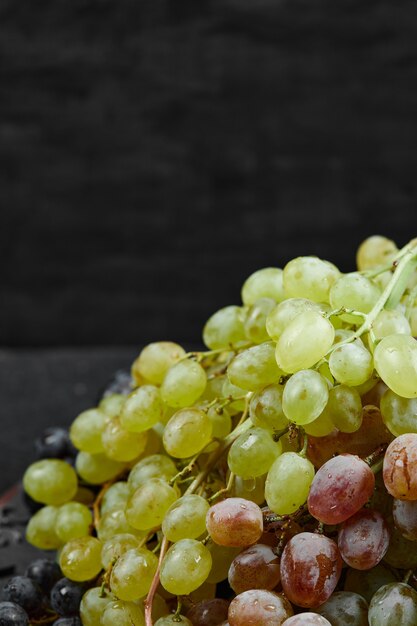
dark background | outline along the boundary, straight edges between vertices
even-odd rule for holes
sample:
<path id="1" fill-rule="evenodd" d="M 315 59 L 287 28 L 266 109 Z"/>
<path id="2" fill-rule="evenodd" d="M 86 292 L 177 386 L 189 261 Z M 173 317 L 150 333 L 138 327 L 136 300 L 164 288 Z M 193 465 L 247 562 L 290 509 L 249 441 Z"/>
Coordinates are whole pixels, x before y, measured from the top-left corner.
<path id="1" fill-rule="evenodd" d="M 116 367 L 127 366 L 142 344 L 158 339 L 172 339 L 188 345 L 200 342 L 202 324 L 216 308 L 239 301 L 240 286 L 247 275 L 261 266 L 282 265 L 298 254 L 316 254 L 334 262 L 343 270 L 353 269 L 356 246 L 371 233 L 385 234 L 402 245 L 417 234 L 417 3 L 410 1 L 292 0 L 3 0 L 0 6 L 0 316 L 2 435 L 0 442 L 0 489 L 15 480 L 28 460 L 31 440 L 44 425 L 69 422 L 79 411 L 94 402 L 98 388 Z"/>

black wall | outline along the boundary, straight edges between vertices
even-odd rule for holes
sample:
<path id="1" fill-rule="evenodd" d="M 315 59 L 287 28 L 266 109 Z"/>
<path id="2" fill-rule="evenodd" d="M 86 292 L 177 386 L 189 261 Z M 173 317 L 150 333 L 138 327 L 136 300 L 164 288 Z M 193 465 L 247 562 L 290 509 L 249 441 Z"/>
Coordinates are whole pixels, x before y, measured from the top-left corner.
<path id="1" fill-rule="evenodd" d="M 188 342 L 198 342 L 204 321 L 213 310 L 238 299 L 241 282 L 255 268 L 271 264 L 282 265 L 295 255 L 312 253 L 330 259 L 346 271 L 353 267 L 355 248 L 364 237 L 377 231 L 403 243 L 417 234 L 417 3 L 410 1 L 296 0 L 3 0 L 0 6 L 0 192 L 2 225 L 0 231 L 0 345 L 13 346 L 119 344 L 139 344 L 162 337 Z"/>

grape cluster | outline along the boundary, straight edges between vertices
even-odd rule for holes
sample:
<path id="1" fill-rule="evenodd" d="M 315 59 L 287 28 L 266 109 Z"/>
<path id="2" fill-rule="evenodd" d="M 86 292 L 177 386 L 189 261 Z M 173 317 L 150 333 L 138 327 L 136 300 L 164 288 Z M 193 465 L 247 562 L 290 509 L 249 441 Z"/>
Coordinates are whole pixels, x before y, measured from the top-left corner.
<path id="1" fill-rule="evenodd" d="M 62 608 L 62 590 L 66 585 L 79 593 L 79 613 L 83 626 L 163 626 L 174 624 L 201 626 L 384 626 L 417 624 L 417 549 L 417 322 L 417 240 L 399 250 L 391 240 L 376 235 L 363 242 L 357 253 L 358 270 L 344 275 L 331 263 L 312 256 L 294 258 L 282 269 L 264 268 L 251 275 L 242 286 L 242 306 L 230 305 L 213 314 L 202 329 L 206 352 L 187 352 L 179 345 L 164 340 L 146 345 L 132 365 L 132 386 L 128 393 L 111 393 L 73 420 L 69 436 L 77 451 L 74 467 L 63 458 L 45 458 L 29 465 L 22 482 L 29 497 L 43 505 L 32 517 L 27 528 L 27 541 L 42 549 L 57 550 L 63 577 L 51 591 L 52 610 L 64 617 L 77 615 Z M 0 604 L 0 624 L 21 624 L 1 617 L 11 607 Z"/>

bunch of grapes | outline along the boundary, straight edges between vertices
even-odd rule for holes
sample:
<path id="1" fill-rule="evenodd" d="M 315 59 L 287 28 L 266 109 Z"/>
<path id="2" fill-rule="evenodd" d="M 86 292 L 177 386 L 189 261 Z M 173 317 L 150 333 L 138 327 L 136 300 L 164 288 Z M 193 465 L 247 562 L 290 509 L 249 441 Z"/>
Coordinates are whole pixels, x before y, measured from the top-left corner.
<path id="1" fill-rule="evenodd" d="M 28 496 L 43 505 L 32 517 L 27 528 L 27 541 L 44 550 L 57 550 L 62 577 L 56 584 L 78 589 L 79 609 L 46 614 L 37 624 L 65 618 L 76 624 L 78 612 L 83 626 L 165 626 L 178 624 L 200 626 L 417 626 L 417 615 L 417 393 L 417 239 L 399 251 L 393 242 L 377 235 L 364 241 L 357 252 L 358 270 L 344 275 L 330 262 L 309 256 L 294 258 L 283 269 L 265 268 L 251 274 L 242 287 L 242 305 L 224 307 L 209 318 L 202 332 L 207 351 L 187 353 L 180 345 L 165 341 L 147 344 L 132 365 L 130 393 L 111 393 L 76 418 L 70 428 L 70 438 L 77 451 L 74 466 L 59 457 L 40 460 L 29 466 L 22 481 Z M 25 621 L 2 620 L 2 615 L 25 610 L 9 595 L 0 607 L 0 625 L 24 626 Z"/>

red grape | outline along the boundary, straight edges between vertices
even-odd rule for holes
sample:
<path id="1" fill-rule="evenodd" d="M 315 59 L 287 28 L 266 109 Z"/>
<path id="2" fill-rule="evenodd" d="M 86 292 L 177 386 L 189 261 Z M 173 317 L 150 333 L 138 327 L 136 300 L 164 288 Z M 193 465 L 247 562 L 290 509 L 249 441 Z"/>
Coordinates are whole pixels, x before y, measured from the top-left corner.
<path id="1" fill-rule="evenodd" d="M 388 548 L 390 537 L 389 531 L 384 519 L 380 513 L 371 509 L 363 509 L 345 521 L 340 530 L 338 536 L 338 546 L 343 559 L 350 567 L 361 570 L 367 570 L 377 565 L 384 556 Z"/>
<path id="2" fill-rule="evenodd" d="M 204 600 L 194 605 L 187 614 L 187 618 L 192 622 L 193 626 L 216 626 L 227 619 L 228 614 L 229 602 L 223 599 L 215 598 L 214 599 Z"/>
<path id="3" fill-rule="evenodd" d="M 394 499 L 393 504 L 393 518 L 396 526 L 405 538 L 413 541 L 417 541 L 417 501 L 406 501 Z"/>
<path id="4" fill-rule="evenodd" d="M 332 626 L 330 622 L 325 618 L 320 615 L 313 613 L 307 612 L 309 613 L 302 613 L 289 618 L 283 624 L 283 626 Z"/>
<path id="5" fill-rule="evenodd" d="M 293 611 L 291 605 L 284 595 L 265 590 L 248 590 L 236 596 L 232 601 L 229 608 L 228 619 L 230 626 L 282 626 L 286 619 L 292 615 Z"/>
<path id="6" fill-rule="evenodd" d="M 398 436 L 388 447 L 384 456 L 383 474 L 384 482 L 387 490 L 393 497 L 402 500 L 417 500 L 417 433 L 409 433 Z"/>
<path id="7" fill-rule="evenodd" d="M 263 589 L 270 590 L 274 589 L 280 580 L 280 574 L 279 559 L 270 546 L 259 544 L 255 544 L 245 550 L 235 557 L 230 567 L 228 577 L 229 583 L 232 589 L 238 594 L 251 589 Z"/>
<path id="8" fill-rule="evenodd" d="M 206 522 L 207 529 L 213 541 L 219 545 L 234 547 L 240 547 L 252 545 L 259 539 L 263 531 L 263 516 L 260 507 L 256 504 L 242 498 L 227 498 L 211 507 L 207 513 Z"/>

